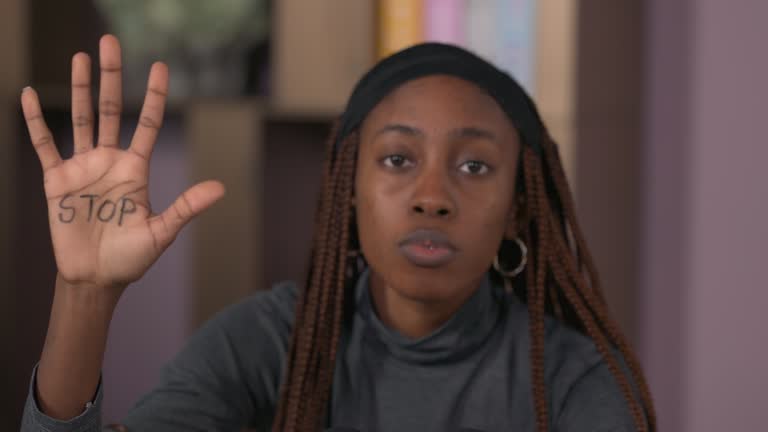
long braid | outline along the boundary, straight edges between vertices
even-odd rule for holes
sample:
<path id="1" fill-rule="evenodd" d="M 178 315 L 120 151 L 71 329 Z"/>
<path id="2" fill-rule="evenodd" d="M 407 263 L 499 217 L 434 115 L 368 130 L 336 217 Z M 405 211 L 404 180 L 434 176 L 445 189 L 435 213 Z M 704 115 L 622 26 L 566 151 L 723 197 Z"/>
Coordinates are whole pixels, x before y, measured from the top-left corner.
<path id="1" fill-rule="evenodd" d="M 576 221 L 575 205 L 572 193 L 568 184 L 556 144 L 545 131 L 542 141 L 543 152 L 552 179 L 557 190 L 558 198 L 561 204 L 562 217 L 567 221 L 568 230 L 575 242 L 575 251 L 579 264 L 583 263 L 586 269 L 592 291 L 596 293 L 597 298 L 601 303 L 606 304 L 600 281 L 592 255 L 586 245 L 585 237 L 580 226 Z"/>
<path id="2" fill-rule="evenodd" d="M 541 349 L 538 345 L 539 340 L 538 318 L 550 304 L 564 297 L 567 302 L 566 306 L 575 311 L 577 321 L 562 319 L 577 328 L 583 328 L 593 340 L 615 378 L 628 404 L 638 430 L 655 430 L 655 418 L 649 391 L 640 371 L 636 358 L 608 313 L 593 264 L 573 211 L 573 204 L 554 143 L 547 138 L 544 148 L 546 160 L 541 160 L 529 147 L 523 150 L 523 161 L 526 201 L 534 218 L 535 231 L 538 236 L 536 246 L 537 262 L 541 262 L 541 253 L 545 254 L 546 270 L 552 277 L 552 283 L 547 287 L 540 285 L 541 277 L 528 282 L 529 309 L 531 314 L 532 362 L 540 361 L 534 354 Z M 537 425 L 540 431 L 547 430 L 541 419 L 541 406 L 546 403 L 537 387 L 542 385 L 537 376 L 543 366 L 532 363 L 532 382 L 537 414 Z M 631 386 L 612 353 L 608 341 L 616 347 L 627 361 L 632 377 L 638 388 L 643 407 L 639 405 L 633 395 Z M 557 196 L 548 196 L 545 184 L 544 165 L 550 170 L 549 178 L 556 184 Z M 536 296 L 548 288 L 561 295 L 550 295 L 549 305 L 542 305 Z M 577 270 L 582 261 L 588 268 L 589 280 L 584 280 L 584 274 Z M 576 252 L 570 249 L 567 229 L 573 233 Z M 555 200 L 562 214 L 558 217 L 549 204 Z M 647 424 L 643 417 L 644 407 L 647 418 Z M 542 269 L 537 265 L 536 272 L 541 273 Z"/>
<path id="3" fill-rule="evenodd" d="M 628 342 L 614 321 L 610 318 L 594 265 L 580 229 L 575 219 L 575 213 L 573 207 L 573 200 L 569 190 L 554 142 L 547 138 L 544 149 L 546 156 L 552 171 L 555 183 L 564 206 L 563 213 L 573 231 L 579 253 L 585 256 L 584 262 L 588 269 L 592 283 L 591 290 L 586 285 L 586 281 L 579 276 L 578 265 L 571 259 L 567 259 L 568 253 L 566 244 L 562 243 L 561 258 L 567 272 L 578 289 L 576 290 L 585 300 L 597 317 L 598 322 L 606 332 L 610 341 L 619 351 L 627 363 L 633 380 L 636 384 L 651 425 L 655 425 L 655 414 L 648 386 L 643 376 L 636 356 L 629 346 Z M 564 234 L 560 232 L 557 238 L 563 238 Z"/>
<path id="4" fill-rule="evenodd" d="M 573 286 L 566 281 L 565 272 L 562 266 L 563 261 L 569 261 L 569 255 L 565 250 L 565 245 L 555 237 L 552 241 L 554 247 L 547 258 L 556 283 L 576 311 L 587 333 L 593 340 L 598 350 L 603 357 L 610 371 L 616 379 L 629 406 L 635 422 L 640 430 L 645 430 L 640 408 L 634 398 L 629 383 L 621 372 L 618 361 L 611 352 L 604 334 L 600 332 L 594 319 Z M 551 209 L 546 205 L 541 209 L 543 224 L 549 224 L 553 232 L 559 230 L 559 224 L 551 213 Z M 543 187 L 543 177 L 538 175 L 534 177 L 538 183 L 538 191 Z"/>
<path id="5" fill-rule="evenodd" d="M 282 385 L 275 419 L 272 431 L 316 431 L 321 425 L 324 409 L 327 405 L 336 351 L 340 332 L 345 280 L 345 268 L 350 226 L 350 205 L 357 144 L 357 137 L 354 133 L 343 140 L 340 152 L 336 155 L 334 150 L 335 130 L 329 141 L 322 193 L 316 220 L 316 229 L 308 278 L 307 288 L 302 292 L 298 301 L 286 376 Z"/>
<path id="6" fill-rule="evenodd" d="M 548 428 L 544 364 L 544 338 L 545 334 L 544 321 L 544 314 L 545 294 L 544 287 L 546 279 L 546 255 L 545 251 L 548 235 L 546 226 L 538 225 L 531 228 L 530 238 L 535 238 L 537 247 L 532 252 L 535 256 L 533 262 L 535 266 L 528 269 L 528 280 L 533 283 L 528 283 L 529 325 L 531 349 L 530 353 L 531 365 L 531 378 L 537 426 L 540 432 L 546 432 Z M 525 151 L 523 157 L 524 173 L 527 187 L 535 191 L 538 184 L 532 179 L 536 172 L 532 165 L 536 163 L 533 155 L 529 151 Z M 543 194 L 534 192 L 527 202 L 534 220 L 539 220 Z"/>
<path id="7" fill-rule="evenodd" d="M 307 293 L 309 308 L 306 317 L 307 321 L 303 344 L 308 354 L 306 367 L 301 375 L 302 379 L 296 390 L 299 401 L 297 405 L 299 409 L 295 419 L 296 424 L 303 430 L 307 429 L 305 422 L 314 422 L 315 416 L 307 415 L 317 409 L 315 397 L 306 397 L 315 391 L 318 365 L 320 360 L 322 345 L 326 339 L 321 337 L 320 329 L 324 324 L 325 307 L 332 276 L 332 272 L 327 269 L 333 265 L 338 246 L 336 241 L 338 229 L 333 222 L 336 186 L 339 180 L 338 173 L 339 165 L 334 161 L 328 181 L 324 202 L 321 206 L 321 237 L 317 248 L 318 254 L 313 264 L 314 268 L 318 269 Z"/>
<path id="8" fill-rule="evenodd" d="M 313 414 L 321 412 L 322 394 L 316 394 L 323 391 L 320 385 L 321 377 L 321 371 L 330 350 L 328 342 L 331 333 L 328 329 L 328 317 L 330 306 L 331 292 L 333 288 L 336 275 L 333 269 L 342 248 L 346 249 L 346 245 L 339 244 L 340 233 L 342 229 L 337 222 L 339 218 L 339 206 L 333 205 L 330 210 L 331 218 L 328 225 L 329 235 L 324 252 L 326 265 L 323 269 L 321 283 L 319 287 L 316 324 L 317 333 L 312 337 L 315 347 L 310 356 L 309 380 L 306 387 L 314 394 L 306 401 L 308 411 Z M 332 195 L 331 203 L 339 199 L 339 186 L 342 180 L 339 174 L 342 164 L 337 160 L 334 165 L 331 180 Z M 320 426 L 315 423 L 319 420 L 315 414 L 305 417 L 306 424 L 303 425 L 302 430 L 312 430 Z"/>
<path id="9" fill-rule="evenodd" d="M 555 280 L 563 291 L 565 296 L 575 309 L 588 335 L 592 338 L 598 351 L 604 359 L 610 372 L 617 381 L 624 397 L 628 404 L 636 426 L 641 431 L 646 431 L 642 410 L 634 396 L 629 382 L 621 371 L 617 358 L 612 352 L 605 334 L 600 331 L 595 319 L 590 312 L 575 287 L 569 282 L 562 266 L 562 255 L 554 254 L 550 257 Z M 558 247 L 559 252 L 563 251 Z"/>
<path id="10" fill-rule="evenodd" d="M 280 390 L 280 397 L 272 431 L 297 430 L 296 424 L 299 419 L 300 405 L 302 398 L 301 390 L 306 376 L 306 371 L 311 351 L 307 345 L 311 342 L 312 338 L 305 335 L 314 331 L 314 320 L 306 318 L 313 312 L 310 306 L 316 304 L 307 293 L 317 294 L 317 290 L 310 289 L 303 292 L 297 303 L 294 325 L 295 330 L 292 335 L 285 377 Z M 331 209 L 327 204 L 322 205 L 329 202 L 331 187 L 332 158 L 328 157 L 325 161 L 323 171 L 323 182 L 321 197 L 318 201 L 318 206 L 313 243 L 311 263 L 308 270 L 309 287 L 314 287 L 319 284 L 324 245 L 326 245 L 328 213 Z M 326 153 L 330 155 L 335 144 L 335 139 L 338 128 L 338 121 L 326 144 Z"/>
<path id="11" fill-rule="evenodd" d="M 336 308 L 339 298 L 343 298 L 346 265 L 346 258 L 348 247 L 350 210 L 349 206 L 352 178 L 349 170 L 354 168 L 354 152 L 356 148 L 356 137 L 350 137 L 342 147 L 334 174 L 337 179 L 334 197 L 338 204 L 334 206 L 334 214 L 332 222 L 332 237 L 338 246 L 332 250 L 328 260 L 336 260 L 336 269 L 329 269 L 327 282 L 323 286 L 324 290 L 321 297 L 320 330 L 318 336 L 321 340 L 330 342 L 321 344 L 318 350 L 320 361 L 316 363 L 316 382 L 314 386 L 316 393 L 311 399 L 312 403 L 311 412 L 316 413 L 317 419 L 312 420 L 308 419 L 305 429 L 311 430 L 320 426 L 317 421 L 322 419 L 322 413 L 327 404 L 335 360 L 335 346 L 338 342 L 336 335 L 341 332 L 334 325 L 341 325 L 342 310 Z"/>

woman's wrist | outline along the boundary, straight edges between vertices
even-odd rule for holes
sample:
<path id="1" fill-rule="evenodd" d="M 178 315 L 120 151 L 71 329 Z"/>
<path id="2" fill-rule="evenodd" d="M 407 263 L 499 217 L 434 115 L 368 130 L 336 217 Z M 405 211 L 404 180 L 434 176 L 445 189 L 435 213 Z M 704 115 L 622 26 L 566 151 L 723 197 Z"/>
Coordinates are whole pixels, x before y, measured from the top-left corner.
<path id="1" fill-rule="evenodd" d="M 68 281 L 58 272 L 56 279 L 54 302 L 57 296 L 68 306 L 78 308 L 88 312 L 97 314 L 97 316 L 111 316 L 118 302 L 120 297 L 127 285 L 117 284 L 100 284 L 85 282 L 72 283 Z"/>

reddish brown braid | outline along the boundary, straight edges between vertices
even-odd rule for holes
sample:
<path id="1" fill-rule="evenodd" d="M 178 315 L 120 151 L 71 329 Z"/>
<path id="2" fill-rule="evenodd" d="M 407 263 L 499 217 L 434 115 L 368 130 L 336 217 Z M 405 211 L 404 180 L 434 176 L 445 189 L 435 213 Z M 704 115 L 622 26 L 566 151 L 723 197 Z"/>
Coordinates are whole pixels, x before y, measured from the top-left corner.
<path id="1" fill-rule="evenodd" d="M 586 333 L 594 342 L 626 399 L 637 429 L 641 431 L 656 431 L 655 416 L 649 391 L 636 357 L 608 312 L 594 264 L 575 216 L 573 201 L 555 144 L 545 133 L 542 157 L 527 146 L 522 152 L 524 218 L 521 237 L 529 246 L 530 260 L 525 272 L 525 297 L 529 310 L 532 387 L 537 428 L 541 432 L 549 430 L 544 365 L 545 328 L 544 319 L 547 311 L 553 311 L 558 318 Z M 319 202 L 307 284 L 298 301 L 289 357 L 273 427 L 274 432 L 316 431 L 322 428 L 328 406 L 337 351 L 344 314 L 344 294 L 359 276 L 347 259 L 354 230 L 352 198 L 358 137 L 356 133 L 350 134 L 336 149 L 336 126 L 327 143 L 327 154 L 321 198 Z M 630 369 L 630 377 L 623 373 L 614 348 L 618 351 Z M 635 384 L 640 399 L 635 394 L 631 382 Z"/>
<path id="2" fill-rule="evenodd" d="M 298 302 L 287 369 L 273 426 L 273 431 L 315 431 L 321 429 L 325 411 L 327 407 L 341 326 L 344 313 L 343 302 L 347 279 L 346 275 L 351 226 L 352 195 L 358 138 L 355 132 L 342 141 L 338 153 L 335 148 L 337 125 L 327 144 L 327 153 L 321 199 L 318 204 L 315 235 L 306 289 L 302 293 Z"/>
<path id="3" fill-rule="evenodd" d="M 562 274 L 567 274 L 572 284 L 567 289 L 580 297 L 585 302 L 597 323 L 606 334 L 608 340 L 619 352 L 627 364 L 633 381 L 637 387 L 643 407 L 648 418 L 648 429 L 655 430 L 656 417 L 650 392 L 641 370 L 638 359 L 615 322 L 610 316 L 600 284 L 594 261 L 587 247 L 580 227 L 576 221 L 574 203 L 554 141 L 547 134 L 543 142 L 546 161 L 563 207 L 562 211 L 564 219 L 568 221 L 567 227 L 573 233 L 575 247 L 569 251 L 567 242 L 561 241 L 557 242 L 558 252 L 553 258 L 559 259 L 564 268 Z M 553 223 L 553 228 L 557 234 L 555 237 L 561 240 L 566 239 L 566 233 L 561 232 L 559 224 L 554 223 L 554 218 L 549 218 Z M 582 262 L 589 279 L 589 285 L 583 276 L 583 272 L 578 266 Z M 575 253 L 576 259 L 567 259 Z M 563 282 L 556 285 L 562 286 Z"/>
<path id="4" fill-rule="evenodd" d="M 575 316 L 568 319 L 561 317 L 567 323 L 582 330 L 591 337 L 617 382 L 627 402 L 636 427 L 640 431 L 656 430 L 655 415 L 650 394 L 636 357 L 608 312 L 593 262 L 576 219 L 572 197 L 566 181 L 556 146 L 549 136 L 545 136 L 543 142 L 543 159 L 527 146 L 523 151 L 524 186 L 527 206 L 531 221 L 523 237 L 536 246 L 531 251 L 533 265 L 527 268 L 527 294 L 530 313 L 531 357 L 534 403 L 539 431 L 547 431 L 547 422 L 543 358 L 544 332 L 543 317 L 545 308 L 556 302 L 562 302 L 561 307 L 575 312 Z M 618 350 L 630 369 L 631 380 L 623 372 L 613 348 Z M 555 189 L 554 193 L 548 192 L 547 179 Z M 635 395 L 631 382 L 635 384 L 639 395 L 639 400 Z M 541 298 L 550 293 L 545 305 Z"/>

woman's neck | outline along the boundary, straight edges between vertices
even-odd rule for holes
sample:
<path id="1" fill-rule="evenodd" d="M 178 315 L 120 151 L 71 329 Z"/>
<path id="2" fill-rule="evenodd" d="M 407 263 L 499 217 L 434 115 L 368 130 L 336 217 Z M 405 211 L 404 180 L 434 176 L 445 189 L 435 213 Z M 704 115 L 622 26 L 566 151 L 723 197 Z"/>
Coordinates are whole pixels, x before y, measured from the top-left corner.
<path id="1" fill-rule="evenodd" d="M 404 296 L 398 290 L 388 286 L 384 280 L 372 273 L 370 281 L 370 289 L 373 307 L 380 321 L 390 328 L 411 339 L 419 339 L 432 333 L 450 319 L 474 292 L 478 284 L 460 291 L 465 295 L 443 301 L 425 301 Z"/>

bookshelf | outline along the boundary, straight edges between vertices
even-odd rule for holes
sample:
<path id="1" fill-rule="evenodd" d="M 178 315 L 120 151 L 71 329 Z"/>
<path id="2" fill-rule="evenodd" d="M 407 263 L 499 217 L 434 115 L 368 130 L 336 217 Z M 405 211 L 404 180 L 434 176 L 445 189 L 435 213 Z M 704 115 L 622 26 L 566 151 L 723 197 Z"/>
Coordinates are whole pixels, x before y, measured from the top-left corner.
<path id="1" fill-rule="evenodd" d="M 254 99 L 197 101 L 188 104 L 183 111 L 188 158 L 192 183 L 214 178 L 223 182 L 227 191 L 225 197 L 214 208 L 198 217 L 191 225 L 193 245 L 190 269 L 193 294 L 191 316 L 191 327 L 199 326 L 219 310 L 247 296 L 262 285 L 261 276 L 264 266 L 262 249 L 263 219 L 264 112 L 264 102 Z"/>
<path id="2" fill-rule="evenodd" d="M 331 117 L 341 113 L 354 84 L 373 63 L 375 46 L 373 26 L 375 1 L 371 0 L 332 0 L 320 2 L 309 2 L 301 0 L 282 0 L 273 4 L 272 73 L 271 105 L 275 113 L 291 117 Z"/>

